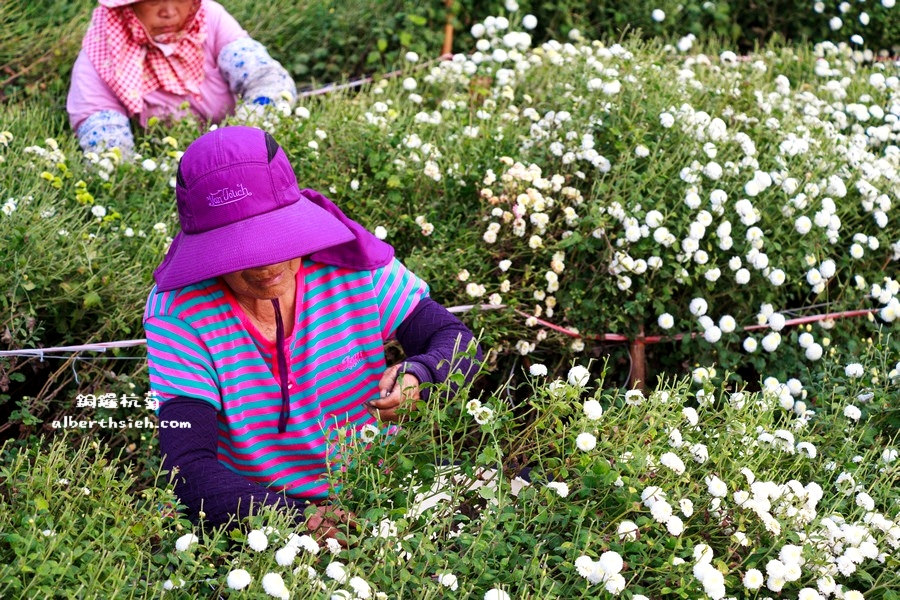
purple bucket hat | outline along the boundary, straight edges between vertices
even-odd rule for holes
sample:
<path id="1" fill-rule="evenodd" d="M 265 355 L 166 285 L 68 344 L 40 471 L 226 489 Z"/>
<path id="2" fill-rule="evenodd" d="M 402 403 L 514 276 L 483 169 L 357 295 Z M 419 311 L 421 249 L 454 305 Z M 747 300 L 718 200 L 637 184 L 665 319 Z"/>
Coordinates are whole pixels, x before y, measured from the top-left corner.
<path id="1" fill-rule="evenodd" d="M 221 127 L 200 137 L 187 148 L 181 159 L 176 179 L 176 196 L 181 229 L 173 241 L 166 256 L 154 273 L 158 291 L 173 290 L 228 273 L 290 260 L 357 239 L 353 232 L 336 216 L 313 201 L 299 189 L 294 173 L 286 155 L 271 135 L 259 129 L 241 126 Z"/>

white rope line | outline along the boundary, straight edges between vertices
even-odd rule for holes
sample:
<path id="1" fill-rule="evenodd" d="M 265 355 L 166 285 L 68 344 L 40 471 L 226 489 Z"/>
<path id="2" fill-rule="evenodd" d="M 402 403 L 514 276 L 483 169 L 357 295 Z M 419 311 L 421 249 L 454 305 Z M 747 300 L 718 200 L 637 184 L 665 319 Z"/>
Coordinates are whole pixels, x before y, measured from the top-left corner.
<path id="1" fill-rule="evenodd" d="M 374 81 L 374 76 L 368 76 L 342 84 L 330 83 L 317 89 L 309 90 L 298 93 L 298 98 L 303 98 L 325 94 L 345 89 L 351 89 L 365 85 Z M 451 53 L 413 66 L 414 70 L 419 70 L 437 62 L 445 61 L 452 57 Z M 397 77 L 407 72 L 403 70 L 396 70 L 381 75 L 380 78 L 387 79 Z"/>
<path id="2" fill-rule="evenodd" d="M 57 354 L 76 354 L 82 352 L 105 352 L 109 349 L 134 347 L 146 345 L 146 338 L 123 340 L 80 345 L 60 346 L 44 348 L 8 350 L 0 351 L 0 357 L 38 357 L 42 363 L 45 358 L 62 358 Z M 860 310 L 821 314 L 788 320 L 785 325 L 803 324 L 820 320 L 848 317 L 865 316 L 876 313 L 878 309 L 864 309 Z M 447 311 L 454 314 L 465 313 L 475 309 L 484 310 L 497 310 L 509 308 L 506 304 L 469 304 L 447 307 Z M 582 337 L 582 335 L 573 331 L 565 330 L 557 325 L 538 319 L 539 323 L 576 337 Z M 662 337 L 674 340 L 689 334 L 679 334 L 675 336 L 648 336 L 648 340 L 652 338 Z M 782 312 L 793 313 L 821 305 L 786 310 Z M 119 357 L 109 356 L 100 358 L 133 360 L 139 357 Z M 766 326 L 754 325 L 743 328 L 748 331 L 765 328 Z M 529 316 L 517 310 L 518 315 Z M 605 334 L 619 338 L 618 334 Z M 591 339 L 596 336 L 584 336 Z M 91 357 L 78 358 L 83 359 Z"/>

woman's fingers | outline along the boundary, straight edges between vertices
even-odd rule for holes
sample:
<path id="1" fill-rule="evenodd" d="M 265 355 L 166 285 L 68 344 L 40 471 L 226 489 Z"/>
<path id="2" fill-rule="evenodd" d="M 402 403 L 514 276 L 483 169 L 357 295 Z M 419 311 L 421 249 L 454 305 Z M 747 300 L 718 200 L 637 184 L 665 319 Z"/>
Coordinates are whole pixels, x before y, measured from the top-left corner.
<path id="1" fill-rule="evenodd" d="M 387 397 L 391 392 L 395 386 L 397 375 L 402 364 L 397 364 L 385 370 L 379 382 L 378 388 L 379 388 L 381 398 Z"/>

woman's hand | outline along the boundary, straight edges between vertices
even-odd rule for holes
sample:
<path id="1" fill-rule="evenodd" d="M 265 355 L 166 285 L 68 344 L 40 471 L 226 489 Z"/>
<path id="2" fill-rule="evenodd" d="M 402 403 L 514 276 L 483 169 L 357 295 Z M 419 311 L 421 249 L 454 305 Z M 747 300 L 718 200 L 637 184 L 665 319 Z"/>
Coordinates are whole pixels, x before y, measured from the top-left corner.
<path id="1" fill-rule="evenodd" d="M 388 421 L 395 422 L 399 420 L 397 410 L 405 405 L 410 405 L 420 398 L 419 389 L 419 380 L 413 375 L 405 373 L 398 377 L 399 371 L 403 363 L 388 368 L 383 374 L 379 383 L 380 399 L 368 403 L 368 412 L 381 421 Z"/>

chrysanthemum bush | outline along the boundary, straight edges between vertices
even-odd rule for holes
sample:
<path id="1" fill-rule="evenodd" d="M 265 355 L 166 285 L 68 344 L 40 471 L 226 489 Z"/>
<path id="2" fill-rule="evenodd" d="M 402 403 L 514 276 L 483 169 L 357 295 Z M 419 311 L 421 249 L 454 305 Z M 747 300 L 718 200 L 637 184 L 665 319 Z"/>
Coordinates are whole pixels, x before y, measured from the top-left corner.
<path id="1" fill-rule="evenodd" d="M 892 326 L 900 309 L 896 268 L 900 247 L 896 229 L 900 84 L 892 62 L 871 62 L 849 46 L 823 43 L 811 50 L 774 48 L 740 61 L 727 49 L 663 48 L 650 43 L 550 42 L 532 49 L 528 23 L 512 15 L 488 20 L 473 29 L 472 51 L 437 65 L 422 65 L 419 56 L 409 55 L 402 77 L 380 80 L 358 93 L 308 99 L 292 110 L 272 109 L 254 122 L 273 132 L 290 153 L 301 183 L 319 189 L 396 248 L 398 256 L 431 285 L 433 296 L 447 305 L 480 305 L 466 319 L 502 357 L 519 354 L 558 366 L 573 357 L 604 353 L 596 344 L 604 333 L 685 338 L 649 348 L 649 376 L 681 372 L 692 363 L 715 364 L 755 383 L 762 376 L 797 377 L 831 349 L 850 350 L 879 326 Z M 172 187 L 180 151 L 204 129 L 199 123 L 155 124 L 138 136 L 138 155 L 125 161 L 114 151 L 82 157 L 68 133 L 46 130 L 47 114 L 9 106 L 3 114 L 3 209 L 0 219 L 6 269 L 2 273 L 7 347 L 138 337 L 144 297 L 157 264 L 177 229 Z M 872 318 L 823 320 L 803 331 L 784 322 L 796 316 L 870 308 Z M 112 384 L 126 367 L 92 369 L 79 364 L 87 386 Z M 584 335 L 573 343 L 541 321 Z M 32 386 L 31 394 L 47 396 L 59 388 Z M 32 367 L 8 362 L 21 378 Z"/>
<path id="2" fill-rule="evenodd" d="M 356 513 L 355 523 L 341 529 L 345 547 L 334 541 L 320 545 L 286 515 L 265 511 L 231 529 L 210 529 L 181 520 L 167 476 L 156 487 L 136 491 L 132 465 L 95 443 L 72 450 L 67 439 L 58 437 L 45 451 L 2 452 L 0 587 L 5 597 L 32 597 L 57 590 L 74 596 L 306 598 L 489 598 L 703 597 L 895 598 L 900 581 L 900 440 L 874 428 L 869 404 L 897 397 L 900 384 L 900 358 L 878 342 L 858 363 L 841 356 L 828 361 L 827 376 L 808 388 L 803 407 L 783 408 L 783 397 L 793 385 L 770 382 L 760 394 L 713 384 L 712 367 L 697 367 L 690 378 L 665 382 L 647 392 L 610 389 L 583 364 L 575 364 L 558 380 L 540 363 L 531 364 L 518 391 L 526 400 L 513 405 L 509 388 L 475 396 L 467 387 L 452 394 L 445 385 L 432 388 L 429 402 L 419 402 L 399 429 L 364 428 L 356 437 L 338 436 L 343 463 L 330 469 L 331 504 Z"/>

